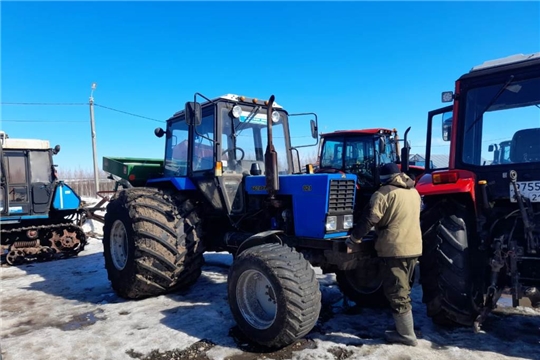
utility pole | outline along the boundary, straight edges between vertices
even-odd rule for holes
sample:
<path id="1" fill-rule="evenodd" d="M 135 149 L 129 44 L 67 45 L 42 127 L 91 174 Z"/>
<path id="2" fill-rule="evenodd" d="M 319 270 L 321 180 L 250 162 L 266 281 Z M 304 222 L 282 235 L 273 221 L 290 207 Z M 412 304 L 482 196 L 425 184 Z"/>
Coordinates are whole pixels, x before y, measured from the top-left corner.
<path id="1" fill-rule="evenodd" d="M 96 140 L 96 136 L 94 118 L 94 106 L 93 91 L 96 89 L 97 85 L 96 83 L 92 83 L 91 87 L 92 91 L 89 99 L 90 111 L 90 121 L 91 127 L 92 145 L 93 157 L 94 177 L 95 183 L 96 193 L 99 192 L 99 171 L 97 161 Z"/>

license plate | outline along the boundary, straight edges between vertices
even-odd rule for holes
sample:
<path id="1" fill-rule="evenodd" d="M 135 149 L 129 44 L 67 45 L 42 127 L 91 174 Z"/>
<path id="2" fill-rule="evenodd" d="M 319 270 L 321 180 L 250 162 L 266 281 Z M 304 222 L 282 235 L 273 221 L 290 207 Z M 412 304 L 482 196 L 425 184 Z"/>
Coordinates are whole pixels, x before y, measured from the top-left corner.
<path id="1" fill-rule="evenodd" d="M 529 198 L 533 202 L 540 202 L 540 181 L 529 181 L 527 182 L 517 182 L 517 186 L 520 192 L 524 197 Z M 513 185 L 510 182 L 510 198 L 511 202 L 517 202 L 516 198 L 514 197 L 515 193 Z"/>

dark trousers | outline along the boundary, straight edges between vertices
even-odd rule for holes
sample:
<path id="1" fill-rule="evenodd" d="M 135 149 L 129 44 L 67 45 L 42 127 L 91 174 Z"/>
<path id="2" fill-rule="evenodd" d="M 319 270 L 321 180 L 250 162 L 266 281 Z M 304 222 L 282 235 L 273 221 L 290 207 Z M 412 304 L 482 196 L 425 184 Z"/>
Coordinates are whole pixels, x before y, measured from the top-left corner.
<path id="1" fill-rule="evenodd" d="M 410 294 L 411 290 L 410 285 L 412 281 L 414 268 L 417 263 L 418 257 L 406 258 L 390 258 L 381 258 L 381 269 L 383 280 L 383 288 L 385 295 L 389 302 L 391 308 L 394 313 L 401 314 L 405 313 L 412 309 Z"/>

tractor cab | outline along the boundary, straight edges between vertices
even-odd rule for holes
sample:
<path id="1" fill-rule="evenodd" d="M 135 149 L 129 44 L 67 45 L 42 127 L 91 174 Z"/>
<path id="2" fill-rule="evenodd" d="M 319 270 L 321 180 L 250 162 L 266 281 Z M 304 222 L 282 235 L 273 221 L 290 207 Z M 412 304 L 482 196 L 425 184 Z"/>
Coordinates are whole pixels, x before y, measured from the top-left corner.
<path id="1" fill-rule="evenodd" d="M 13 139 L 3 132 L 0 135 L 1 145 L 1 178 L 0 205 L 2 216 L 2 225 L 11 220 L 3 216 L 48 215 L 52 195 L 53 183 L 56 179 L 56 173 L 52 160 L 52 156 L 60 151 L 60 145 L 51 150 L 48 140 L 26 139 Z"/>
<path id="2" fill-rule="evenodd" d="M 341 130 L 329 133 L 321 134 L 321 142 L 318 163 L 318 167 L 315 171 L 321 173 L 335 172 L 350 173 L 357 175 L 357 189 L 359 193 L 357 199 L 356 210 L 362 209 L 372 195 L 380 186 L 379 170 L 384 164 L 396 163 L 406 172 L 414 178 L 423 171 L 423 167 L 417 166 L 409 166 L 409 145 L 407 141 L 407 134 L 410 128 L 406 131 L 404 140 L 399 139 L 396 129 L 373 128 L 375 129 L 349 130 L 345 131 Z M 400 149 L 401 140 L 407 145 Z"/>
<path id="3" fill-rule="evenodd" d="M 513 170 L 519 175 L 518 184 L 523 190 L 523 194 L 534 203 L 540 202 L 540 136 L 540 77 L 537 72 L 540 55 L 535 54 L 531 56 L 519 56 L 487 62 L 475 67 L 457 81 L 455 95 L 453 91 L 443 92 L 443 101 L 454 101 L 453 105 L 430 112 L 428 123 L 429 130 L 426 153 L 431 157 L 432 151 L 439 150 L 440 144 L 432 145 L 433 119 L 443 114 L 443 139 L 448 141 L 449 167 L 450 175 L 441 176 L 447 179 L 442 183 L 453 183 L 466 176 L 476 180 L 486 180 L 489 201 L 501 200 L 515 202 L 513 187 L 510 183 L 509 171 Z M 468 170 L 467 175 L 455 171 Z M 447 124 L 446 118 L 452 120 Z M 498 147 L 494 141 L 499 141 Z"/>
<path id="4" fill-rule="evenodd" d="M 512 142 L 511 140 L 501 141 L 499 144 L 493 144 L 489 145 L 488 150 L 489 152 L 493 152 L 493 156 L 492 165 L 510 163 L 510 149 Z"/>
<path id="5" fill-rule="evenodd" d="M 196 102 L 187 103 L 185 109 L 174 114 L 167 122 L 167 130 L 159 128 L 154 131 L 157 137 L 166 137 L 164 167 L 164 178 L 182 178 L 186 189 L 205 189 L 202 192 L 218 212 L 225 211 L 230 214 L 239 214 L 245 211 L 243 179 L 248 176 L 264 175 L 272 171 L 265 162 L 265 151 L 268 145 L 268 129 L 270 124 L 273 132 L 271 145 L 280 156 L 276 165 L 277 175 L 293 174 L 293 166 L 289 129 L 289 114 L 278 104 L 274 102 L 269 120 L 267 113 L 267 101 L 228 94 L 202 103 Z M 319 136 L 314 131 L 314 137 Z M 311 127 L 316 129 L 316 124 Z"/>
<path id="6" fill-rule="evenodd" d="M 318 172 L 338 171 L 357 174 L 357 181 L 360 188 L 373 189 L 378 188 L 379 181 L 378 168 L 387 163 L 394 163 L 399 162 L 397 131 L 385 129 L 367 129 L 363 130 L 336 131 L 331 133 L 321 134 L 322 141 L 319 157 L 319 165 Z"/>

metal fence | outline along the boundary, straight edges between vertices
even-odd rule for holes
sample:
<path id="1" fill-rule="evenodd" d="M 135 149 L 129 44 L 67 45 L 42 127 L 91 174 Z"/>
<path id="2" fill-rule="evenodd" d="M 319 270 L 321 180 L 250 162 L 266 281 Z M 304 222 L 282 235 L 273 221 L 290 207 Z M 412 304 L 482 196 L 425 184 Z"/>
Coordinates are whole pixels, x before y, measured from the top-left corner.
<path id="1" fill-rule="evenodd" d="M 96 192 L 95 179 L 61 179 L 73 189 L 79 196 L 96 198 L 97 196 Z M 107 179 L 99 179 L 99 185 L 100 191 L 107 191 L 114 190 L 115 181 Z"/>

